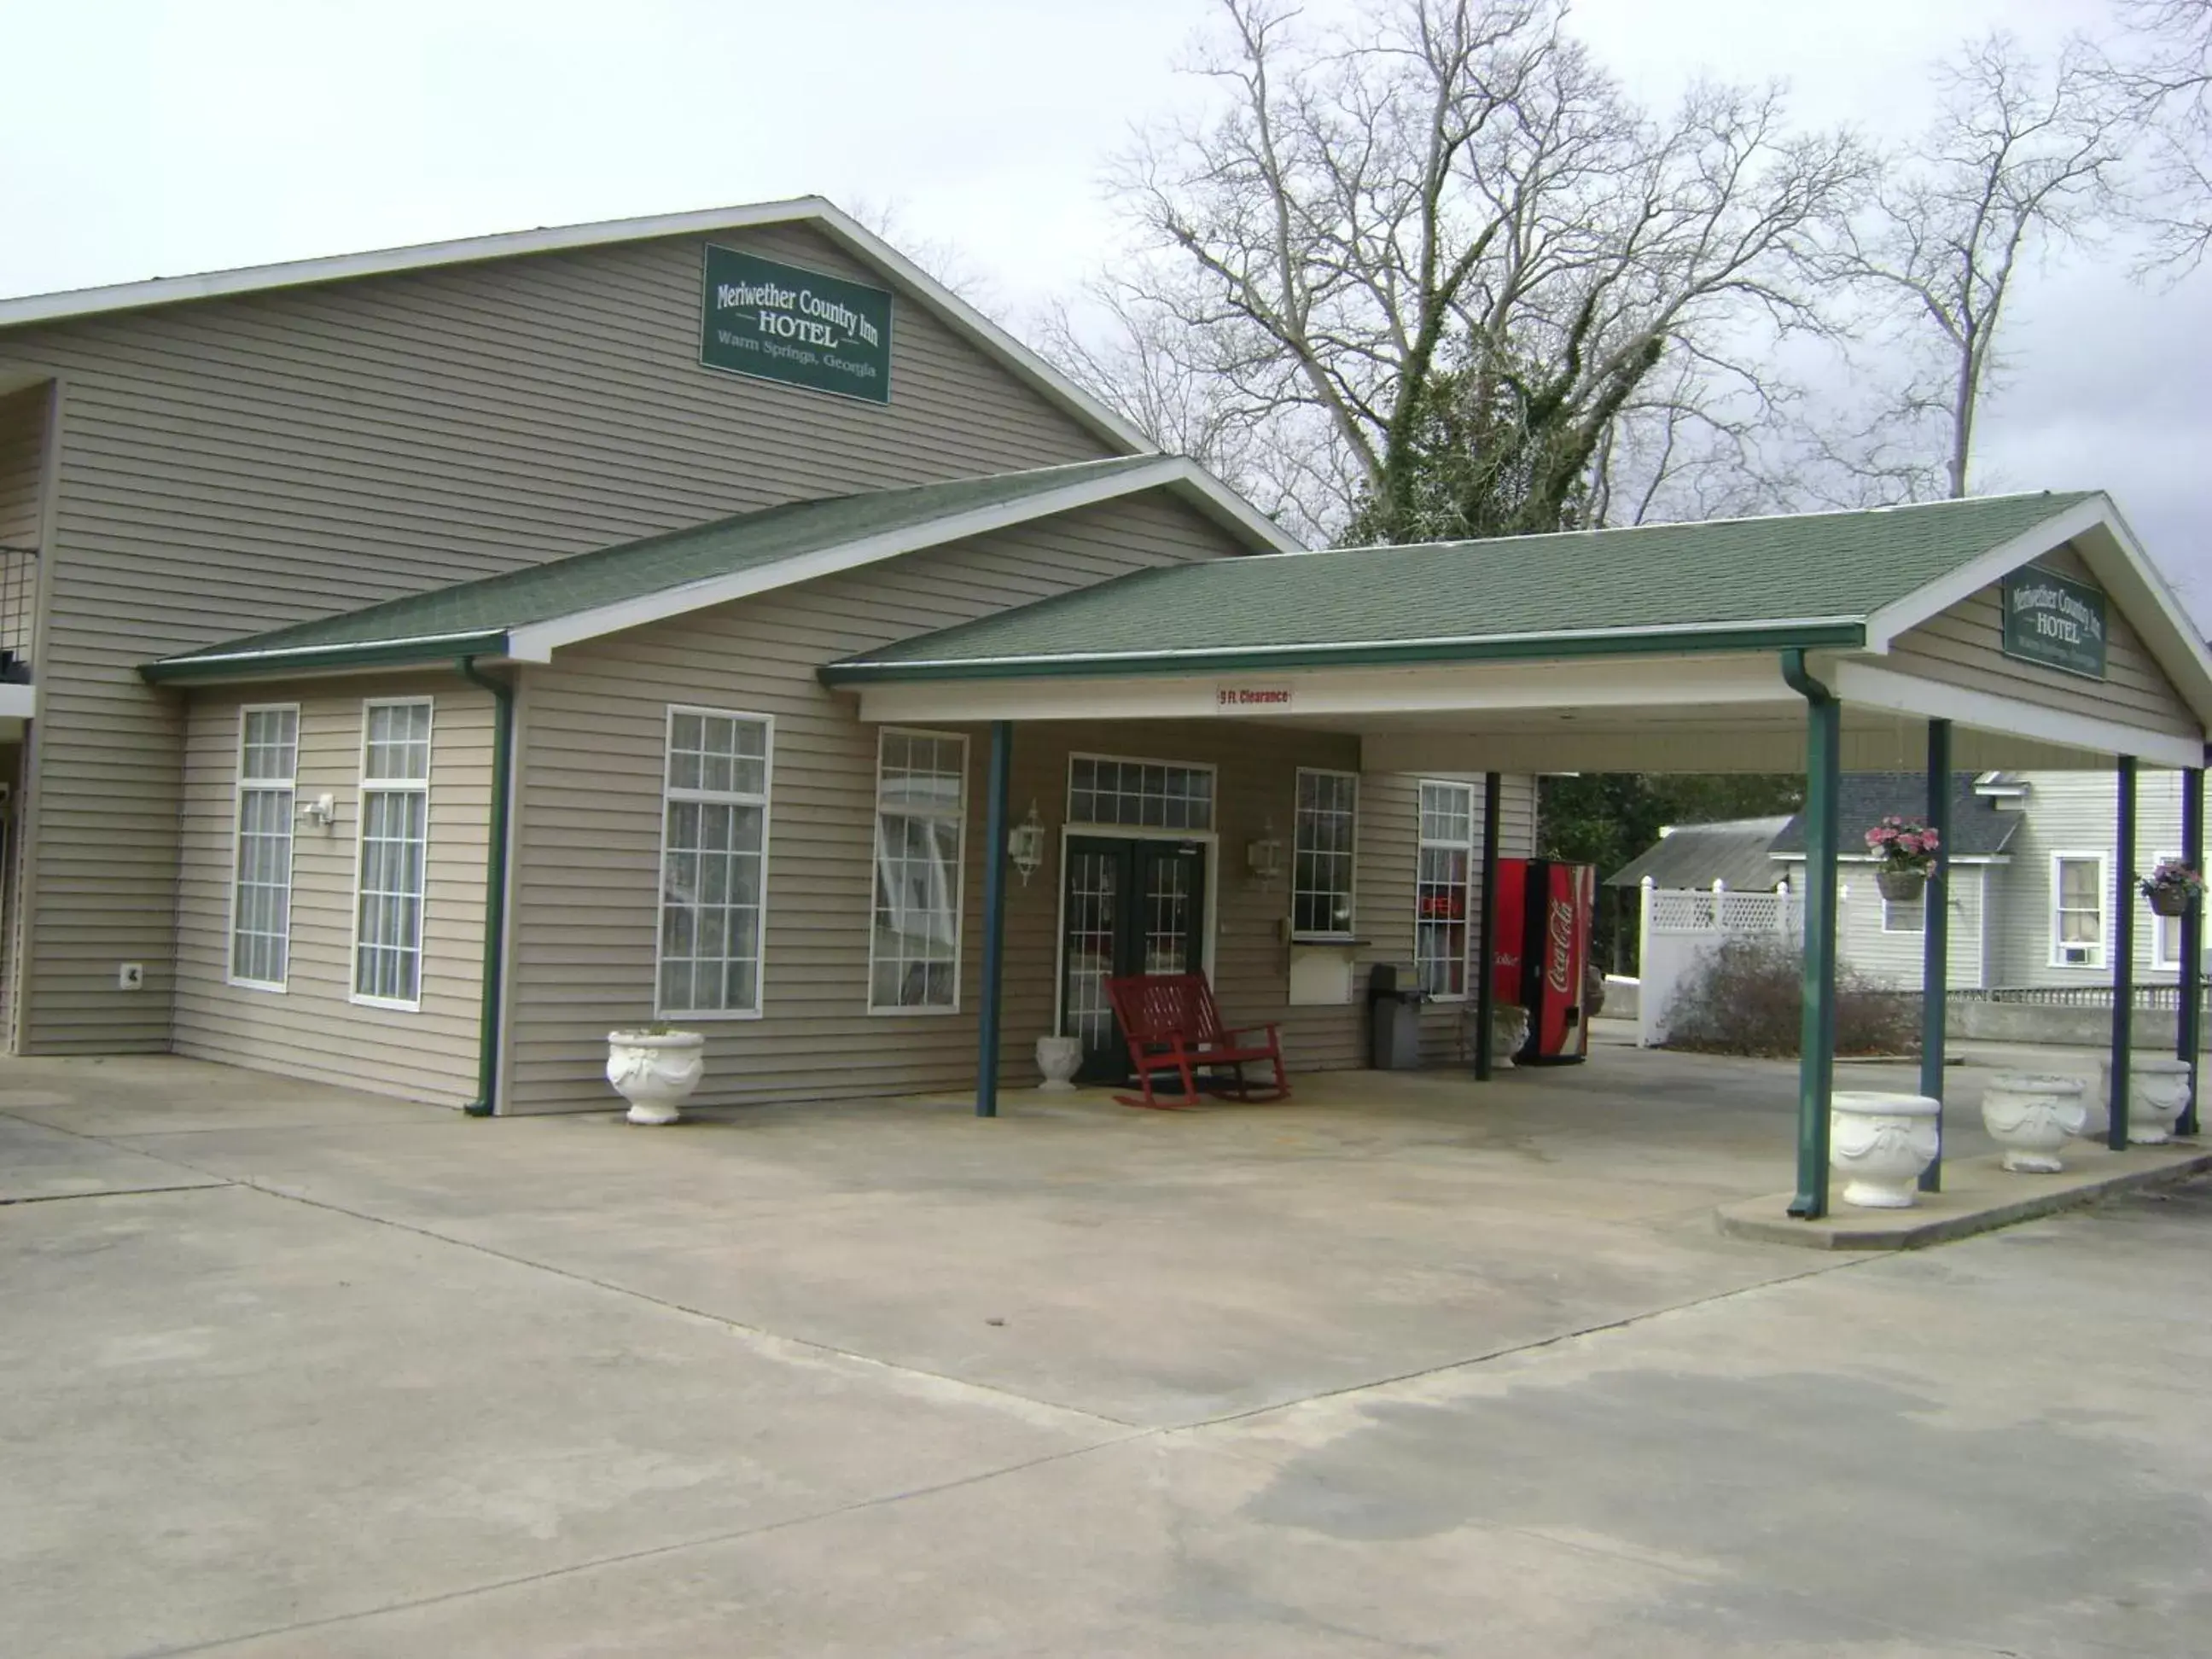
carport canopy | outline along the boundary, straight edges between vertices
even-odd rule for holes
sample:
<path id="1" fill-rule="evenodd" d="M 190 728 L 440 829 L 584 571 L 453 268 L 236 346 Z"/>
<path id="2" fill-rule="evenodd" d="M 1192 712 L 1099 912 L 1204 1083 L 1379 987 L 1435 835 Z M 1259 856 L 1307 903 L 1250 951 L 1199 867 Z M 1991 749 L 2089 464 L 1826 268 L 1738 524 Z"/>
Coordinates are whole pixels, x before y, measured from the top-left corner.
<path id="1" fill-rule="evenodd" d="M 823 672 L 828 684 L 860 692 L 862 718 L 877 721 L 1091 719 L 1243 719 L 1359 735 L 1366 768 L 1380 771 L 1790 771 L 1803 762 L 1805 702 L 1784 677 L 1783 653 L 1796 650 L 1842 705 L 1843 764 L 1854 771 L 1917 765 L 1928 718 L 1949 719 L 1957 729 L 1954 763 L 1979 769 L 2084 767 L 2123 752 L 2172 767 L 2199 765 L 2212 713 L 2212 659 L 2179 602 L 2104 495 L 2042 493 L 1850 512 L 1253 556 L 1151 569 L 836 662 Z M 2006 576 L 2033 564 L 2109 598 L 2103 681 L 2022 660 L 2004 650 L 2001 590 Z"/>
<path id="2" fill-rule="evenodd" d="M 1796 1214 L 1825 1212 L 1833 1054 L 1836 799 L 1841 771 L 1928 769 L 1930 816 L 1943 817 L 1951 771 L 2117 766 L 2121 780 L 2119 884 L 2131 882 L 2134 771 L 2139 761 L 2188 771 L 2192 860 L 2201 864 L 2201 775 L 2212 718 L 2212 655 L 2176 595 L 2105 494 L 2027 493 L 1868 510 L 1622 528 L 1499 539 L 1281 553 L 1156 568 L 836 661 L 821 671 L 828 685 L 858 694 L 861 718 L 877 723 L 990 722 L 994 732 L 990 847 L 1005 841 L 1004 785 L 1013 723 L 1061 720 L 1246 720 L 1357 736 L 1365 770 L 1401 773 L 1807 771 L 1809 872 Z M 983 1055 L 995 1055 L 998 858 L 987 860 Z M 2117 907 L 2114 1054 L 2127 1053 L 2130 894 Z M 1942 997 L 1929 999 L 1923 1090 L 1941 1093 Z M 1946 905 L 1929 905 L 1929 952 L 1939 986 Z M 2201 918 L 2185 921 L 2185 974 L 2197 976 Z M 2124 1062 L 2113 1092 L 2114 1145 L 2125 1134 Z"/>

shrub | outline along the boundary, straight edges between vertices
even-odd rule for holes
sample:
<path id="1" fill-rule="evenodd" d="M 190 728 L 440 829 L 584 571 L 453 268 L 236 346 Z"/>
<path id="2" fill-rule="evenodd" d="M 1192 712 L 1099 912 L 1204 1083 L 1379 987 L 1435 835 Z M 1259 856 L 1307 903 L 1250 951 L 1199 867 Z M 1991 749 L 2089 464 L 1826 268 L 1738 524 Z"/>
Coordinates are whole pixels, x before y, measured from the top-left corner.
<path id="1" fill-rule="evenodd" d="M 1795 1057 L 1799 1052 L 1802 1025 L 1802 953 L 1794 942 L 1767 936 L 1726 938 L 1681 985 L 1669 1010 L 1666 1047 L 1705 1052 L 1765 1057 Z M 1893 1054 L 1917 1049 L 1917 996 L 1883 988 L 1841 963 L 1837 971 L 1837 1052 L 1840 1054 Z"/>

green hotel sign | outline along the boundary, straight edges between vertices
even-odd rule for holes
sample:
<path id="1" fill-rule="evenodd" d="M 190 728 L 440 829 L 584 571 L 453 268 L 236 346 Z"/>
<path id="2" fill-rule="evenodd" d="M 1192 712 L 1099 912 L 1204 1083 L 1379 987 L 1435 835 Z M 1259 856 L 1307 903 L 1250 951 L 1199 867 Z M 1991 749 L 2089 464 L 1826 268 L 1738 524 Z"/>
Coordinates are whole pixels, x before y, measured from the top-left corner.
<path id="1" fill-rule="evenodd" d="M 2106 598 L 2103 592 L 2080 582 L 2030 566 L 2009 573 L 2002 579 L 2002 648 L 2007 655 L 2100 680 L 2106 676 Z"/>
<path id="2" fill-rule="evenodd" d="M 704 250 L 701 362 L 707 367 L 878 403 L 889 403 L 892 295 L 886 291 L 710 244 Z"/>

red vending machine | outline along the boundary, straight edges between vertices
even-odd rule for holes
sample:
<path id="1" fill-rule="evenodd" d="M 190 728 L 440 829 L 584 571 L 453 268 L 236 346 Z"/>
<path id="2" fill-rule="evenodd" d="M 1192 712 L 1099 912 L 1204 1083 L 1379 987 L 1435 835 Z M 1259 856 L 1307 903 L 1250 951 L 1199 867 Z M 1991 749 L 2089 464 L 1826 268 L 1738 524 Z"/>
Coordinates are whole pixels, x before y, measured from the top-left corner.
<path id="1" fill-rule="evenodd" d="M 1588 1048 L 1583 985 L 1589 951 L 1596 883 L 1595 867 L 1553 860 L 1500 858 L 1492 989 L 1498 1004 L 1516 1004 L 1530 1010 L 1529 1040 L 1515 1057 L 1519 1063 L 1569 1063 L 1586 1059 Z"/>

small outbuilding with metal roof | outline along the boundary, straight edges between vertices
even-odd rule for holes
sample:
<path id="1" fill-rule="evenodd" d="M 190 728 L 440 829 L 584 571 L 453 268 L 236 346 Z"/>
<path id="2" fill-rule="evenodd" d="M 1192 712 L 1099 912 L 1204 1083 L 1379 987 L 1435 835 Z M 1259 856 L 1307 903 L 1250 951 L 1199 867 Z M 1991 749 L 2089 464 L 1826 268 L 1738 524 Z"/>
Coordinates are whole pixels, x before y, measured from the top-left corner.
<path id="1" fill-rule="evenodd" d="M 1657 842 L 1602 880 L 1607 888 L 1633 889 L 1646 882 L 1669 890 L 1710 889 L 1717 884 L 1730 890 L 1771 890 L 1786 881 L 1786 872 L 1777 866 L 1772 855 L 1773 842 L 1791 818 L 1786 814 L 1663 827 Z"/>

